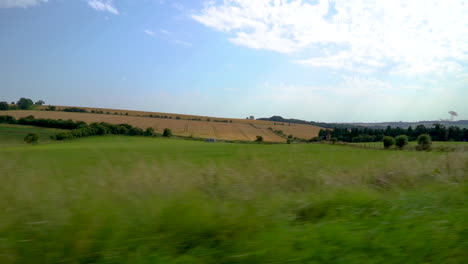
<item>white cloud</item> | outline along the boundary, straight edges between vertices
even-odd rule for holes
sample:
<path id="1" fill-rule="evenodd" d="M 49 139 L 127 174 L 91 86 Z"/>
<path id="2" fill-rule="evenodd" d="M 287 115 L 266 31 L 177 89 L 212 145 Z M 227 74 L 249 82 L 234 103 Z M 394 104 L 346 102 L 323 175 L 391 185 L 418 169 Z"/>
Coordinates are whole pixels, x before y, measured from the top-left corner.
<path id="1" fill-rule="evenodd" d="M 192 46 L 192 43 L 184 41 L 178 40 L 173 41 L 177 44 L 183 45 L 186 46 Z"/>
<path id="2" fill-rule="evenodd" d="M 461 68 L 460 62 L 468 60 L 468 7 L 466 0 L 391 0 L 337 0 L 333 1 L 325 0 L 310 1 L 306 0 L 226 0 L 205 2 L 205 7 L 191 18 L 216 30 L 228 33 L 232 43 L 250 48 L 269 50 L 284 53 L 298 53 L 307 50 L 319 55 L 315 57 L 297 59 L 296 62 L 317 67 L 363 71 L 370 71 L 387 67 L 395 67 L 392 73 L 420 74 L 438 71 L 448 71 Z M 332 47 L 326 50 L 322 47 Z"/>
<path id="3" fill-rule="evenodd" d="M 150 36 L 153 37 L 155 36 L 155 32 L 147 29 L 143 31 L 145 32 L 145 33 Z"/>
<path id="4" fill-rule="evenodd" d="M 18 7 L 23 8 L 34 6 L 39 4 L 48 2 L 48 0 L 0 0 L 0 8 L 14 8 Z"/>
<path id="5" fill-rule="evenodd" d="M 89 0 L 88 2 L 89 6 L 98 11 L 110 12 L 111 13 L 115 15 L 118 15 L 119 13 L 118 9 L 113 5 L 113 0 Z"/>

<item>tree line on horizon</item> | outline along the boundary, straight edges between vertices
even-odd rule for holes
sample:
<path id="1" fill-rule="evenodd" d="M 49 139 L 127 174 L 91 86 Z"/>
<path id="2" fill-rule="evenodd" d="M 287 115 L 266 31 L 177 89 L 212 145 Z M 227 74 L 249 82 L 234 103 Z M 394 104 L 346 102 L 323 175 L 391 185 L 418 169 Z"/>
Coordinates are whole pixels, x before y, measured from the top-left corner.
<path id="1" fill-rule="evenodd" d="M 431 137 L 433 141 L 468 141 L 468 129 L 455 126 L 447 127 L 441 124 L 436 123 L 431 127 L 427 127 L 423 125 L 418 125 L 413 129 L 410 125 L 407 129 L 398 127 L 394 128 L 389 126 L 385 129 L 365 128 L 344 128 L 336 127 L 332 129 L 321 129 L 319 132 L 319 136 L 314 140 L 323 140 L 332 138 L 338 141 L 347 142 L 381 142 L 386 136 L 391 137 L 396 137 L 402 135 L 407 136 L 410 141 L 414 141 L 421 135 L 427 134 Z"/>
<path id="2" fill-rule="evenodd" d="M 0 101 L 0 110 L 30 110 L 37 106 L 40 106 L 45 104 L 44 100 L 39 100 L 35 102 L 31 99 L 27 98 L 20 98 L 17 102 L 13 102 L 9 103 L 5 101 Z"/>

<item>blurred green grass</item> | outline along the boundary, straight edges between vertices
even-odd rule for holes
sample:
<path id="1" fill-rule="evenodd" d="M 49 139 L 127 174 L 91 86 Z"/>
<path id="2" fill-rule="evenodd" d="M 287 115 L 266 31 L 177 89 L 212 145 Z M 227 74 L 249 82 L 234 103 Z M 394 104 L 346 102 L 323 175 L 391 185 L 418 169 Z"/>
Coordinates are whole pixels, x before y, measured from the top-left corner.
<path id="1" fill-rule="evenodd" d="M 272 145 L 254 144 L 213 143 L 155 138 L 103 136 L 75 140 L 58 144 L 20 145 L 0 147 L 0 263 L 466 263 L 468 259 L 468 188 L 466 183 L 468 168 L 467 152 L 424 152 L 376 150 L 324 144 L 284 144 Z"/>

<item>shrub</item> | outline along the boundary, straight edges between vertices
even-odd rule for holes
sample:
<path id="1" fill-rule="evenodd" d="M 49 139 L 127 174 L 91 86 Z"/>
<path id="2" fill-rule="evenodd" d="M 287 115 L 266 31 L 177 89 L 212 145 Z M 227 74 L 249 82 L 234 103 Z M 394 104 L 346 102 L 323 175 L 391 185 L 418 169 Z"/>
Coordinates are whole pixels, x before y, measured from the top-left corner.
<path id="1" fill-rule="evenodd" d="M 417 145 L 416 149 L 422 151 L 426 151 L 431 149 L 432 139 L 431 141 L 431 136 L 428 134 L 422 134 L 417 138 L 418 146 Z"/>
<path id="2" fill-rule="evenodd" d="M 49 105 L 45 110 L 48 111 L 56 111 L 56 106 Z"/>
<path id="3" fill-rule="evenodd" d="M 385 136 L 383 139 L 384 148 L 388 149 L 389 148 L 395 144 L 395 142 L 394 138 L 389 136 Z"/>
<path id="4" fill-rule="evenodd" d="M 9 108 L 10 108 L 8 103 L 4 101 L 2 102 L 0 102 L 0 110 L 9 110 Z"/>
<path id="5" fill-rule="evenodd" d="M 17 123 L 17 120 L 12 116 L 6 115 L 2 115 L 4 116 L 0 116 L 0 123 L 15 124 Z"/>
<path id="6" fill-rule="evenodd" d="M 399 148 L 401 149 L 408 144 L 408 137 L 405 135 L 400 135 L 395 138 L 395 145 Z"/>
<path id="7" fill-rule="evenodd" d="M 39 138 L 39 135 L 35 133 L 29 133 L 24 139 L 25 142 L 30 144 L 34 144 L 38 142 Z"/>
<path id="8" fill-rule="evenodd" d="M 332 137 L 334 138 L 331 138 L 331 142 L 334 144 L 336 144 L 338 140 L 336 137 Z"/>
<path id="9" fill-rule="evenodd" d="M 318 142 L 322 140 L 322 138 L 318 136 L 316 137 L 314 137 L 309 140 L 309 142 Z"/>
<path id="10" fill-rule="evenodd" d="M 170 137 L 172 136 L 172 132 L 171 129 L 167 128 L 165 128 L 163 132 L 163 136 L 166 137 Z"/>
<path id="11" fill-rule="evenodd" d="M 154 129 L 152 127 L 148 127 L 145 131 L 144 135 L 147 136 L 153 136 L 154 134 Z"/>
<path id="12" fill-rule="evenodd" d="M 263 137 L 261 136 L 256 136 L 256 138 L 255 142 L 263 142 Z"/>
<path id="13" fill-rule="evenodd" d="M 75 107 L 71 107 L 69 108 L 65 108 L 61 111 L 69 112 L 73 112 L 84 113 L 88 112 L 84 109 Z"/>

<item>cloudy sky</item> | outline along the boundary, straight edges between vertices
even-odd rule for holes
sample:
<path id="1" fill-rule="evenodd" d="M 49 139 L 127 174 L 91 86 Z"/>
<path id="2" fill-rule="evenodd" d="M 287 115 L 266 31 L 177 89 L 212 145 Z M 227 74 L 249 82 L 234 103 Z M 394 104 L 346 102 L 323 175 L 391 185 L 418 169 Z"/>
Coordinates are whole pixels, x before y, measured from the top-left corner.
<path id="1" fill-rule="evenodd" d="M 244 118 L 250 115 L 261 117 L 276 115 L 326 122 L 435 120 L 449 117 L 448 110 L 458 111 L 460 119 L 468 119 L 468 0 L 374 0 L 212 0 L 206 1 L 136 0 L 0 0 L 0 101 L 13 101 L 20 97 L 42 99 L 51 104 L 104 107 Z"/>

